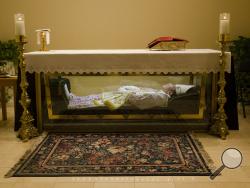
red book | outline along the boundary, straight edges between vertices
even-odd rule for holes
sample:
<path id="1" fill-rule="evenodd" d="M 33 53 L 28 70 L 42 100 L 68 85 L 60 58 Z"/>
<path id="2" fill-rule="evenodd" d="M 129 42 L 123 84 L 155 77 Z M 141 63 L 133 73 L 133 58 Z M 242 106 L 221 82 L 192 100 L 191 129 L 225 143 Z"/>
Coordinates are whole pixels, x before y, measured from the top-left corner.
<path id="1" fill-rule="evenodd" d="M 167 37 L 160 37 L 154 40 L 148 44 L 148 48 L 152 48 L 153 47 L 159 43 L 164 42 L 182 42 L 187 43 L 188 41 L 184 39 L 177 38 L 169 36 L 165 36 Z"/>

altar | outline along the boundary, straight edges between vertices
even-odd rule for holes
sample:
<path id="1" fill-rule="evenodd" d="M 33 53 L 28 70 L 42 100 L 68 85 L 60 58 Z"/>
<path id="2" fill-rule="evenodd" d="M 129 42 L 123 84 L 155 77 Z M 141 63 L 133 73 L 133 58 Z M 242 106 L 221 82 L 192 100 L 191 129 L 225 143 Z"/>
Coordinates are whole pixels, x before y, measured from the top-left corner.
<path id="1" fill-rule="evenodd" d="M 165 131 L 192 130 L 196 129 L 201 130 L 206 130 L 211 124 L 213 116 L 216 111 L 216 75 L 220 70 L 219 59 L 220 51 L 208 49 L 191 49 L 176 51 L 157 51 L 146 49 L 136 49 L 132 50 L 56 50 L 25 53 L 26 71 L 31 73 L 35 73 L 36 85 L 36 94 L 37 126 L 41 132 L 43 130 L 54 131 L 82 131 L 91 132 L 95 131 L 104 132 L 104 131 L 111 132 L 127 131 L 131 132 L 152 131 Z M 231 72 L 231 54 L 226 52 L 226 61 L 225 72 Z M 175 95 L 171 95 L 163 90 L 170 84 L 175 86 Z M 132 95 L 135 96 L 142 95 L 143 101 L 139 101 L 144 107 L 139 106 L 137 101 L 130 99 Z M 121 93 L 121 89 L 139 89 L 144 91 L 142 92 L 128 91 Z M 187 89 L 182 92 L 176 92 L 179 85 Z M 86 100 L 95 97 L 91 102 L 91 106 L 86 106 Z M 146 102 L 152 105 L 145 109 Z M 159 103 L 159 96 L 163 102 Z M 82 105 L 78 105 L 79 100 Z M 72 103 L 77 105 L 72 107 Z"/>

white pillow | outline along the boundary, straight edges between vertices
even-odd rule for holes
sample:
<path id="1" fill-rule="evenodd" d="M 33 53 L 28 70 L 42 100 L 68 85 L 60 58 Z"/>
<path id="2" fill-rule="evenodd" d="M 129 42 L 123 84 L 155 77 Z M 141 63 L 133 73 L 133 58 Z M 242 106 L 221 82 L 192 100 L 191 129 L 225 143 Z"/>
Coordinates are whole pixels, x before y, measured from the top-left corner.
<path id="1" fill-rule="evenodd" d="M 180 94 L 186 93 L 187 91 L 188 90 L 196 85 L 188 85 L 180 84 L 176 84 L 176 93 L 177 95 Z"/>

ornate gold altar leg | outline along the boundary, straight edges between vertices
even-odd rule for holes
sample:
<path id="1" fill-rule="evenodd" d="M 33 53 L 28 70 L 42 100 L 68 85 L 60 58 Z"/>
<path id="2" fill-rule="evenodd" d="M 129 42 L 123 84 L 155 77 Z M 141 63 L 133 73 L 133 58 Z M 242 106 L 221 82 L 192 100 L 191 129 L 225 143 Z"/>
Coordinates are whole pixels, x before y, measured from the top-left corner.
<path id="1" fill-rule="evenodd" d="M 21 126 L 18 133 L 18 137 L 22 139 L 23 141 L 27 141 L 31 138 L 35 137 L 39 135 L 37 129 L 33 126 L 33 122 L 34 120 L 28 109 L 29 106 L 31 101 L 30 100 L 28 95 L 27 90 L 28 85 L 26 77 L 26 64 L 24 60 L 24 46 L 27 42 L 24 40 L 24 36 L 20 36 L 22 35 L 18 36 L 17 41 L 19 45 L 20 55 L 19 59 L 20 59 L 19 65 L 21 72 L 21 81 L 20 86 L 22 90 L 21 98 L 20 103 L 23 108 L 23 112 L 22 115 L 20 119 L 21 123 Z"/>
<path id="2" fill-rule="evenodd" d="M 221 135 L 219 136 L 223 139 L 225 139 L 229 132 L 228 131 L 228 127 L 226 123 L 227 116 L 224 110 L 224 104 L 225 104 L 227 100 L 225 95 L 225 91 L 224 89 L 226 84 L 225 77 L 225 64 L 226 62 L 225 57 L 226 59 L 225 53 L 227 45 L 227 44 L 229 41 L 229 36 L 224 34 L 221 34 L 219 38 L 219 42 L 221 51 L 219 63 L 220 67 L 220 72 L 219 79 L 218 83 L 219 89 L 217 97 L 218 109 L 217 113 L 214 116 L 214 123 L 211 127 L 210 131 L 212 134 Z"/>

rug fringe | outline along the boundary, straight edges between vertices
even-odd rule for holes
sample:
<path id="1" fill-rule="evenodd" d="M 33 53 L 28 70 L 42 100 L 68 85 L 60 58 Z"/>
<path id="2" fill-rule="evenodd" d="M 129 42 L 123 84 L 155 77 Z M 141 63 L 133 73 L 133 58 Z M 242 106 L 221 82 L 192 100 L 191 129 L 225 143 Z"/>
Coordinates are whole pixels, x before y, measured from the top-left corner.
<path id="1" fill-rule="evenodd" d="M 202 156 L 204 160 L 211 172 L 214 172 L 212 171 L 216 170 L 216 166 L 215 166 L 213 161 L 209 155 L 205 150 L 203 145 L 202 144 L 194 134 L 196 133 L 192 132 L 189 132 L 189 134 L 193 141 L 195 146 L 196 146 L 198 150 Z"/>
<path id="2" fill-rule="evenodd" d="M 40 137 L 35 138 L 34 143 L 31 147 L 31 148 L 27 150 L 15 165 L 3 176 L 6 178 L 8 178 L 13 177 L 13 176 L 15 173 L 23 164 L 29 157 L 38 146 L 39 145 L 41 144 L 44 139 L 48 134 L 45 132 L 43 133 L 39 136 Z"/>

